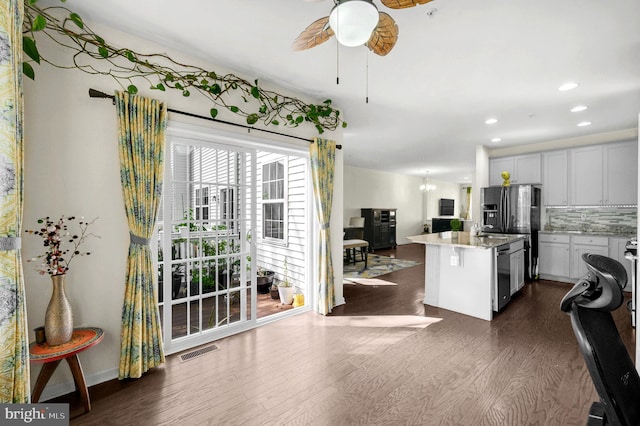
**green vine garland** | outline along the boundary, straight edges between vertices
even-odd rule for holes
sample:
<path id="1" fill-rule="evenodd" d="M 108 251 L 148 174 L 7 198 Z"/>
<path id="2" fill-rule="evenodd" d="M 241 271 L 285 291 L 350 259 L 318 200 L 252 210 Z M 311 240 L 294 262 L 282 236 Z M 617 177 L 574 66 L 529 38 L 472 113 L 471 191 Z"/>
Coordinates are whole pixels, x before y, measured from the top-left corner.
<path id="1" fill-rule="evenodd" d="M 219 107 L 244 117 L 247 124 L 252 125 L 260 121 L 266 125 L 280 125 L 296 127 L 305 122 L 312 123 L 320 134 L 327 130 L 334 130 L 340 125 L 345 128 L 348 124 L 340 118 L 340 111 L 331 107 L 331 100 L 326 100 L 321 104 L 308 104 L 298 99 L 263 89 L 256 80 L 252 83 L 232 74 L 220 75 L 202 68 L 177 62 L 165 54 L 142 54 L 128 48 L 115 48 L 89 28 L 78 14 L 60 6 L 40 8 L 35 4 L 38 0 L 25 0 L 25 16 L 23 26 L 23 51 L 32 61 L 23 61 L 23 74 L 35 80 L 35 72 L 31 62 L 39 64 L 43 61 L 60 69 L 78 69 L 89 74 L 109 75 L 125 90 L 132 94 L 138 93 L 138 88 L 132 81 L 142 78 L 148 82 L 151 89 L 162 91 L 169 89 L 178 90 L 185 97 L 190 96 L 192 91 L 196 91 L 210 99 L 216 107 L 210 109 L 211 118 L 216 118 Z M 43 56 L 36 46 L 36 34 L 42 34 L 61 46 L 73 51 L 73 63 L 69 65 L 57 64 Z M 230 101 L 232 93 L 238 93 L 243 102 L 240 106 Z M 51 13 L 64 15 L 62 22 Z M 99 68 L 92 63 L 106 64 L 106 68 Z M 98 61 L 87 61 L 87 57 Z M 159 61 L 170 65 L 161 65 Z"/>

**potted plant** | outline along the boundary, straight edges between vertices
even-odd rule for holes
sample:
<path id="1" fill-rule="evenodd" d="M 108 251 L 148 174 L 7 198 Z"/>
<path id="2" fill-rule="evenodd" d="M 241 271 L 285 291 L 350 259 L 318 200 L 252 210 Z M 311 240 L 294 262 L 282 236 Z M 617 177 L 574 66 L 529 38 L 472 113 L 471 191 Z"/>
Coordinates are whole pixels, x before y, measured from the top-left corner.
<path id="1" fill-rule="evenodd" d="M 278 291 L 281 304 L 285 305 L 289 305 L 293 303 L 294 288 L 288 277 L 288 266 L 286 257 L 285 256 L 284 267 L 284 273 L 283 278 L 278 284 Z"/>
<path id="2" fill-rule="evenodd" d="M 262 267 L 258 267 L 257 276 L 257 294 L 268 294 L 273 283 L 275 272 Z"/>
<path id="3" fill-rule="evenodd" d="M 456 239 L 458 236 L 458 231 L 460 231 L 461 227 L 462 224 L 460 220 L 456 218 L 455 218 L 450 221 L 450 225 L 452 232 L 452 239 Z"/>

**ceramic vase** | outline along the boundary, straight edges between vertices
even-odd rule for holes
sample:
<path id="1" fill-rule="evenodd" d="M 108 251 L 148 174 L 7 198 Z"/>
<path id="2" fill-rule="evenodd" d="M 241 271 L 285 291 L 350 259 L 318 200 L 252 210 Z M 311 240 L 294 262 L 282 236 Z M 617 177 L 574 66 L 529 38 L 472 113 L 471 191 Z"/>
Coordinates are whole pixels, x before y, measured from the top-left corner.
<path id="1" fill-rule="evenodd" d="M 68 342 L 71 338 L 73 331 L 73 318 L 71 306 L 67 298 L 65 291 L 65 275 L 51 275 L 53 289 L 51 299 L 48 305 L 45 315 L 45 334 L 47 343 L 52 346 L 59 345 Z"/>

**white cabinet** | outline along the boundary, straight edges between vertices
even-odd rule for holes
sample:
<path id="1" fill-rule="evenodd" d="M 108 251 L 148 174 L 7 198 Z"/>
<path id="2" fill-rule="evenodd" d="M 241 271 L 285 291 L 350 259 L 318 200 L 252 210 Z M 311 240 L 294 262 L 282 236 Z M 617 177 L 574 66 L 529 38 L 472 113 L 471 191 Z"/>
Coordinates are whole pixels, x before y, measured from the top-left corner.
<path id="1" fill-rule="evenodd" d="M 625 258 L 626 245 L 630 238 L 609 237 L 609 257 L 610 257 L 618 261 L 624 266 L 627 273 L 627 284 L 625 288 L 626 291 L 631 291 L 631 262 Z"/>
<path id="2" fill-rule="evenodd" d="M 514 163 L 513 157 L 506 157 L 500 158 L 490 159 L 489 174 L 489 185 L 491 186 L 502 185 L 503 181 L 501 174 L 504 171 L 508 171 L 511 175 L 511 181 L 513 184 L 513 178 L 515 174 Z"/>
<path id="3" fill-rule="evenodd" d="M 571 157 L 570 178 L 570 204 L 575 205 L 604 205 L 637 204 L 638 180 L 638 154 L 637 143 L 632 141 L 605 145 L 600 145 L 578 148 L 570 150 Z"/>
<path id="4" fill-rule="evenodd" d="M 548 233 L 540 232 L 539 237 L 539 278 L 573 283 L 578 279 L 587 274 L 586 264 L 582 258 L 583 253 L 596 254 L 609 257 L 619 261 L 626 269 L 629 277 L 631 272 L 631 263 L 623 257 L 626 250 L 626 243 L 630 238 L 597 236 L 586 234 L 574 235 L 555 233 Z"/>
<path id="5" fill-rule="evenodd" d="M 539 246 L 538 271 L 540 277 L 548 279 L 569 277 L 570 257 L 570 239 L 569 235 L 545 234 L 540 233 L 539 236 Z"/>
<path id="6" fill-rule="evenodd" d="M 511 295 L 512 295 L 521 289 L 524 285 L 525 279 L 524 254 L 524 250 L 521 250 L 512 255 L 512 260 L 510 264 L 510 291 Z"/>
<path id="7" fill-rule="evenodd" d="M 490 159 L 489 172 L 489 185 L 502 185 L 503 181 L 501 174 L 503 171 L 507 171 L 511 174 L 510 182 L 513 184 L 538 184 L 542 182 L 541 175 L 541 155 L 540 153 L 507 157 Z"/>
<path id="8" fill-rule="evenodd" d="M 637 204 L 638 182 L 638 149 L 636 142 L 605 145 L 604 156 L 604 204 Z"/>
<path id="9" fill-rule="evenodd" d="M 604 200 L 603 193 L 603 147 L 599 145 L 580 148 L 570 150 L 571 157 L 571 177 L 570 181 L 571 205 L 602 205 Z"/>
<path id="10" fill-rule="evenodd" d="M 561 151 L 546 152 L 542 154 L 543 176 L 542 178 L 543 204 L 551 206 L 566 206 L 568 202 L 568 157 L 566 149 Z"/>
<path id="11" fill-rule="evenodd" d="M 516 174 L 516 181 L 512 183 L 523 184 L 539 184 L 542 182 L 541 175 L 541 156 L 538 152 L 538 154 L 523 155 L 514 157 L 514 163 Z"/>
<path id="12" fill-rule="evenodd" d="M 609 256 L 609 241 L 607 237 L 597 237 L 585 235 L 586 236 L 571 236 L 571 257 L 570 278 L 577 279 L 582 277 L 587 274 L 587 267 L 581 256 L 586 253 L 596 254 L 604 256 Z"/>

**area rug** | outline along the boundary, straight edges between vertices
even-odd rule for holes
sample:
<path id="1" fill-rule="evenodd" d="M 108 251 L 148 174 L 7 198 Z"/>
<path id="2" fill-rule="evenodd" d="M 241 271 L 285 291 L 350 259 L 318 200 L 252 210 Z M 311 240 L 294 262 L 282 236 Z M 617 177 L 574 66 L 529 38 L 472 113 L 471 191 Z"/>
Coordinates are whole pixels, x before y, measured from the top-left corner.
<path id="1" fill-rule="evenodd" d="M 368 254 L 368 264 L 366 269 L 364 269 L 364 261 L 344 265 L 343 276 L 345 280 L 356 281 L 359 279 L 365 279 L 374 278 L 386 274 L 407 268 L 415 266 L 420 264 L 420 262 L 398 259 L 385 256 L 381 256 L 373 254 Z M 381 285 L 381 283 L 374 284 L 373 281 L 370 285 Z M 366 281 L 362 283 L 366 285 Z"/>

